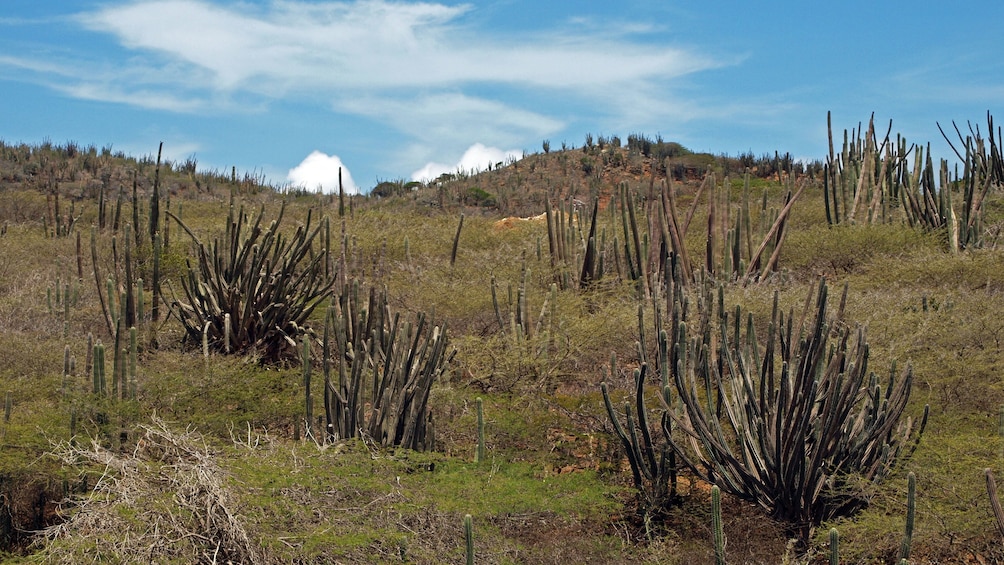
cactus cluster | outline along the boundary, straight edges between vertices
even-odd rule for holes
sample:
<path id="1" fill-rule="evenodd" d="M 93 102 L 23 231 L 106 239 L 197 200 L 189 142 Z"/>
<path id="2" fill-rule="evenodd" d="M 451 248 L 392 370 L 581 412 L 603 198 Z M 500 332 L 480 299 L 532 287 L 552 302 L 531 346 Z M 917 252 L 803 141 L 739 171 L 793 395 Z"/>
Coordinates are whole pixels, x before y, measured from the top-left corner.
<path id="1" fill-rule="evenodd" d="M 841 151 L 835 152 L 831 117 L 828 112 L 829 154 L 824 169 L 824 202 L 829 224 L 882 223 L 898 220 L 927 231 L 943 231 L 947 236 L 952 251 L 983 246 L 983 204 L 988 191 L 1004 183 L 1004 168 L 1001 164 L 999 141 L 994 139 L 992 117 L 988 116 L 988 124 L 991 134 L 988 142 L 970 126 L 970 135 L 965 136 L 955 127 L 963 152 L 956 149 L 947 135 L 943 134 L 964 167 L 962 177 L 951 174 L 945 158 L 935 167 L 929 143 L 925 152 L 924 146 L 909 144 L 901 135 L 891 138 L 892 122 L 882 139 L 877 138 L 873 114 L 864 132 L 861 126 L 849 133 L 845 129 Z"/>
<path id="2" fill-rule="evenodd" d="M 422 312 L 417 315 L 415 322 L 402 322 L 400 314 L 391 314 L 386 294 L 371 287 L 367 303 L 360 301 L 360 283 L 353 281 L 346 285 L 327 311 L 322 345 L 323 365 L 325 380 L 324 395 L 326 439 L 337 440 L 365 434 L 384 446 L 396 446 L 419 450 L 432 449 L 434 442 L 434 432 L 428 402 L 432 383 L 447 370 L 456 351 L 448 349 L 447 328 L 433 325 Z"/>
<path id="3" fill-rule="evenodd" d="M 170 305 L 172 312 L 182 323 L 190 340 L 198 344 L 205 334 L 210 348 L 218 352 L 257 353 L 264 362 L 273 362 L 297 355 L 297 341 L 306 329 L 306 323 L 311 314 L 328 296 L 337 279 L 328 272 L 329 253 L 326 247 L 319 254 L 313 244 L 327 223 L 327 218 L 312 227 L 310 212 L 305 224 L 297 228 L 290 238 L 278 231 L 285 207 L 280 208 L 279 217 L 263 228 L 264 206 L 252 224 L 242 206 L 238 211 L 232 203 L 227 220 L 225 238 L 207 245 L 185 224 L 173 214 L 168 213 L 192 239 L 197 249 L 198 268 L 191 268 L 182 281 L 184 300 L 174 299 Z M 224 326 L 228 314 L 231 320 L 229 333 Z"/>
<path id="4" fill-rule="evenodd" d="M 852 515 L 868 503 L 851 476 L 867 482 L 880 482 L 898 462 L 913 452 L 927 422 L 927 408 L 919 423 L 903 416 L 913 380 L 910 368 L 897 380 L 895 364 L 886 383 L 868 371 L 868 350 L 864 328 L 850 329 L 841 317 L 847 289 L 835 317 L 829 314 L 827 285 L 820 282 L 812 319 L 781 313 L 776 292 L 773 312 L 764 342 L 757 338 L 752 316 L 744 317 L 738 306 L 733 314 L 725 310 L 723 289 L 720 285 L 716 302 L 712 285 L 706 280 L 694 306 L 676 283 L 667 291 L 668 316 L 656 315 L 657 325 L 668 317 L 667 329 L 659 328 L 659 369 L 664 385 L 660 396 L 662 440 L 655 443 L 649 430 L 643 383 L 647 366 L 644 358 L 635 379 L 635 424 L 630 404 L 625 408 L 628 432 L 623 431 L 603 384 L 606 407 L 631 461 L 636 486 L 648 499 L 669 489 L 669 454 L 675 454 L 694 475 L 739 498 L 756 503 L 787 526 L 804 544 L 813 527 L 830 518 Z M 675 403 L 670 394 L 671 382 L 676 394 Z M 811 292 L 804 308 L 810 312 Z"/>
<path id="5" fill-rule="evenodd" d="M 852 514 L 866 505 L 866 500 L 847 477 L 858 476 L 866 482 L 880 482 L 895 464 L 913 452 L 926 424 L 927 409 L 921 421 L 901 420 L 912 387 L 912 373 L 909 368 L 898 380 L 894 363 L 886 383 L 868 371 L 868 349 L 864 328 L 850 329 L 842 318 L 846 289 L 836 316 L 828 315 L 828 291 L 824 280 L 819 285 L 813 319 L 794 322 L 794 313 L 781 314 L 776 293 L 772 315 L 764 345 L 758 342 L 751 315 L 747 320 L 745 333 L 741 331 L 742 313 L 738 306 L 732 321 L 722 307 L 723 297 L 719 287 L 718 329 L 712 329 L 711 292 L 707 287 L 699 311 L 705 312 L 691 337 L 689 323 L 678 326 L 680 355 L 673 374 L 686 415 L 679 423 L 685 436 L 695 439 L 694 450 L 682 438 L 671 438 L 675 449 L 694 474 L 741 498 L 757 503 L 778 519 L 791 525 L 802 541 L 808 539 L 811 528 L 828 519 Z"/>

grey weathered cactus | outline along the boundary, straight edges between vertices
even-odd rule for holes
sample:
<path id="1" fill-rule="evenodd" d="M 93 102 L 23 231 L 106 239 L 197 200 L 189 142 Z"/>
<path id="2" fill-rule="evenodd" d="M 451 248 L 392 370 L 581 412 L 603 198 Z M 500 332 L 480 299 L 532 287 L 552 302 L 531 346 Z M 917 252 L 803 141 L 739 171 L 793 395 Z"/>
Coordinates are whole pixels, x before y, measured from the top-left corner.
<path id="1" fill-rule="evenodd" d="M 181 321 L 190 342 L 198 343 L 209 322 L 207 333 L 210 347 L 218 351 L 242 353 L 256 351 L 265 363 L 296 356 L 297 340 L 306 329 L 306 323 L 315 308 L 325 301 L 337 279 L 324 276 L 328 253 L 326 249 L 318 253 L 313 244 L 327 221 L 314 226 L 309 212 L 305 225 L 299 226 L 290 237 L 278 232 L 285 206 L 268 228 L 263 228 L 264 206 L 252 224 L 242 209 L 230 208 L 224 241 L 214 240 L 212 245 L 205 245 L 191 229 L 172 213 L 167 213 L 189 234 L 197 248 L 198 262 L 182 280 L 185 300 L 175 300 L 170 304 L 173 314 Z M 228 314 L 231 319 L 229 338 L 225 326 Z"/>
<path id="2" fill-rule="evenodd" d="M 313 402 L 311 382 L 312 370 L 311 339 L 309 335 L 305 334 L 302 339 L 301 354 L 304 393 L 305 397 L 305 433 L 308 438 L 313 437 Z"/>
<path id="3" fill-rule="evenodd" d="M 325 321 L 328 346 L 324 348 L 326 422 L 328 439 L 334 440 L 354 437 L 362 431 L 385 446 L 398 446 L 418 450 L 431 449 L 434 443 L 428 401 L 432 383 L 448 369 L 455 351 L 448 351 L 447 328 L 430 325 L 424 313 L 418 314 L 415 323 L 401 322 L 399 314 L 391 314 L 385 293 L 370 289 L 368 304 L 360 303 L 358 282 L 344 285 L 339 297 L 329 308 Z M 373 379 L 363 378 L 364 371 L 373 374 Z"/>
<path id="4" fill-rule="evenodd" d="M 459 246 L 459 242 L 465 218 L 464 214 L 461 214 L 459 222 L 452 246 L 450 261 L 450 265 L 452 268 L 455 264 Z"/>
<path id="5" fill-rule="evenodd" d="M 984 472 L 986 480 L 988 495 L 994 515 L 996 526 L 1000 535 L 1004 540 L 1004 510 L 1001 505 L 998 495 L 996 483 L 992 472 L 990 468 L 986 468 Z"/>
<path id="6" fill-rule="evenodd" d="M 129 329 L 129 348 L 128 352 L 129 356 L 128 363 L 128 397 L 134 401 L 137 396 L 137 367 L 138 345 L 138 336 L 137 328 L 134 326 Z"/>
<path id="7" fill-rule="evenodd" d="M 909 560 L 911 549 L 914 527 L 916 504 L 916 475 L 911 471 L 908 476 L 907 510 L 904 535 L 901 545 L 899 556 L 900 561 Z"/>

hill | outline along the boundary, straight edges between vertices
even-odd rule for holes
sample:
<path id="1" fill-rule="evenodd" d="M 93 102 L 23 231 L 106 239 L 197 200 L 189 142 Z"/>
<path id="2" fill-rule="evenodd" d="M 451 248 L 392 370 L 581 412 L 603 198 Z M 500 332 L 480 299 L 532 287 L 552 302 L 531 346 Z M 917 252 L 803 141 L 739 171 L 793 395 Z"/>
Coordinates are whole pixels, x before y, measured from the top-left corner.
<path id="1" fill-rule="evenodd" d="M 463 562 L 465 514 L 472 515 L 474 552 L 478 563 L 688 563 L 714 560 L 709 479 L 679 459 L 671 495 L 653 498 L 664 481 L 636 477 L 615 424 L 636 430 L 624 412 L 647 412 L 652 448 L 668 452 L 663 429 L 694 457 L 682 429 L 693 422 L 663 356 L 694 376 L 709 370 L 724 380 L 694 393 L 721 424 L 740 417 L 713 410 L 727 403 L 746 366 L 764 367 L 774 304 L 797 339 L 779 337 L 776 369 L 795 357 L 823 277 L 831 293 L 823 344 L 837 352 L 844 334 L 851 345 L 840 375 L 876 373 L 874 412 L 884 413 L 909 364 L 913 382 L 900 422 L 930 417 L 916 452 L 895 460 L 895 425 L 860 460 L 876 461 L 872 475 L 831 470 L 829 486 L 839 485 L 857 511 L 824 517 L 810 529 L 735 493 L 719 472 L 727 563 L 825 562 L 831 526 L 839 532 L 842 563 L 890 562 L 902 551 L 909 473 L 917 477 L 910 563 L 974 563 L 1004 559 L 985 484 L 984 469 L 1000 470 L 1004 444 L 999 425 L 1004 260 L 997 246 L 1004 213 L 992 146 L 960 178 L 945 174 L 938 191 L 924 184 L 937 175 L 903 145 L 889 158 L 859 131 L 829 165 L 792 163 L 789 157 L 699 155 L 663 140 L 588 138 L 581 148 L 553 148 L 477 173 L 460 172 L 424 186 L 388 181 L 367 197 L 275 191 L 253 175 L 197 171 L 194 163 L 159 163 L 74 144 L 0 147 L 0 374 L 7 396 L 0 446 L 3 505 L 0 540 L 11 562 Z M 734 343 L 742 355 L 695 364 L 704 343 L 710 355 Z M 867 328 L 868 372 L 854 346 L 858 328 Z M 633 372 L 644 364 L 649 375 L 639 401 Z M 678 350 L 659 345 L 662 327 L 669 339 L 689 334 Z M 599 383 L 606 382 L 616 421 L 609 414 Z M 725 426 L 722 443 L 743 436 Z"/>

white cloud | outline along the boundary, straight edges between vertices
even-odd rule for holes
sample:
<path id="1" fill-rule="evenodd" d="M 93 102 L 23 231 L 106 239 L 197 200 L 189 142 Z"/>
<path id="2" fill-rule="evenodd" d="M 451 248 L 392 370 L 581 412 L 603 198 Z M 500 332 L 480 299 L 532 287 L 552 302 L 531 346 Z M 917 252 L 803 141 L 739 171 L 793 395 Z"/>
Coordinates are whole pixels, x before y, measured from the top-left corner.
<path id="1" fill-rule="evenodd" d="M 466 28 L 456 21 L 472 8 L 468 5 L 452 6 L 434 3 L 393 3 L 380 0 L 310 3 L 291 1 L 273 2 L 257 10 L 245 4 L 226 6 L 199 0 L 150 0 L 103 8 L 77 17 L 90 30 L 113 34 L 125 48 L 158 56 L 143 63 L 183 63 L 211 73 L 211 87 L 224 90 L 239 88 L 285 91 L 292 88 L 369 89 L 480 83 L 520 84 L 549 88 L 577 88 L 623 84 L 633 80 L 676 77 L 719 65 L 713 58 L 687 49 L 637 44 L 615 37 L 598 37 L 593 33 L 556 31 L 532 37 L 519 37 Z"/>
<path id="2" fill-rule="evenodd" d="M 497 163 L 520 159 L 523 151 L 515 150 L 509 150 L 505 151 L 494 147 L 487 147 L 480 143 L 476 143 L 467 149 L 458 162 L 453 166 L 432 162 L 428 163 L 422 168 L 412 173 L 411 179 L 420 182 L 427 182 L 435 179 L 444 173 L 453 173 L 459 171 L 473 172 L 482 171 Z"/>
<path id="3" fill-rule="evenodd" d="M 76 98 L 105 101 L 172 112 L 212 114 L 221 111 L 259 111 L 280 100 L 325 104 L 336 113 L 366 118 L 392 128 L 406 137 L 387 147 L 385 165 L 409 171 L 422 163 L 447 161 L 477 139 L 495 147 L 534 146 L 584 119 L 603 128 L 630 131 L 663 119 L 685 120 L 697 112 L 674 95 L 687 75 L 737 62 L 716 58 L 692 48 L 650 41 L 655 28 L 648 23 L 608 22 L 557 27 L 529 33 L 494 27 L 477 17 L 467 17 L 478 5 L 428 1 L 342 0 L 332 1 L 280 0 L 257 2 L 206 0 L 131 0 L 108 3 L 75 16 L 73 22 L 118 44 L 119 50 L 62 49 L 50 51 L 47 61 L 31 61 L 31 70 L 37 81 Z M 0 68 L 25 62 L 0 59 Z M 650 35 L 640 42 L 633 34 Z"/>
<path id="4" fill-rule="evenodd" d="M 319 188 L 323 193 L 334 193 L 338 191 L 340 170 L 343 188 L 347 194 L 359 194 L 359 189 L 354 182 L 348 169 L 337 155 L 328 155 L 316 150 L 311 153 L 297 166 L 289 170 L 286 178 L 293 186 L 297 186 L 312 190 Z"/>
<path id="5" fill-rule="evenodd" d="M 565 100 L 565 108 L 582 101 L 601 108 L 617 124 L 636 125 L 639 112 L 650 124 L 654 114 L 644 108 L 664 109 L 671 85 L 686 75 L 736 62 L 716 59 L 692 49 L 634 41 L 628 31 L 645 31 L 651 27 L 620 23 L 617 33 L 581 26 L 524 34 L 478 27 L 461 18 L 476 7 L 429 2 L 389 2 L 382 0 L 308 2 L 289 0 L 256 5 L 245 3 L 214 3 L 204 0 L 141 0 L 81 14 L 76 18 L 85 28 L 114 37 L 130 56 L 111 65 L 78 60 L 85 67 L 99 67 L 98 80 L 82 73 L 65 92 L 94 99 L 105 93 L 111 101 L 179 110 L 231 108 L 235 99 L 251 105 L 291 96 L 329 100 L 336 111 L 369 117 L 400 129 L 424 144 L 456 150 L 476 139 L 503 146 L 535 141 L 561 129 L 569 119 L 541 114 L 541 96 Z M 629 105 L 617 104 L 617 93 L 624 93 L 624 84 L 636 99 Z"/>
<path id="6" fill-rule="evenodd" d="M 456 93 L 428 94 L 406 99 L 387 97 L 368 97 L 342 101 L 336 108 L 346 111 L 375 118 L 388 123 L 417 139 L 464 146 L 472 139 L 492 139 L 494 143 L 509 145 L 530 137 L 546 136 L 565 127 L 563 122 L 540 113 L 522 109 L 510 104 Z"/>

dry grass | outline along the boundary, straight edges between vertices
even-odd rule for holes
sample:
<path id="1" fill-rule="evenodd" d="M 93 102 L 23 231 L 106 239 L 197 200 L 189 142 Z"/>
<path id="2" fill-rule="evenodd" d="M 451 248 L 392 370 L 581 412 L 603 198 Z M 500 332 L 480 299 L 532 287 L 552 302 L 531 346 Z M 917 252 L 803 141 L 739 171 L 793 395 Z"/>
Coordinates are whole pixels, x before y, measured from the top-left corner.
<path id="1" fill-rule="evenodd" d="M 177 562 L 200 563 L 247 563 L 255 565 L 267 562 L 265 554 L 249 533 L 245 521 L 240 517 L 237 498 L 227 486 L 227 475 L 217 462 L 215 453 L 198 434 L 189 430 L 180 433 L 172 430 L 162 421 L 154 420 L 153 424 L 140 426 L 144 433 L 131 452 L 116 453 L 94 442 L 85 447 L 62 441 L 52 452 L 65 465 L 76 468 L 101 470 L 92 491 L 82 498 L 68 500 L 67 521 L 44 531 L 42 551 L 35 558 L 45 563 L 166 563 Z"/>

